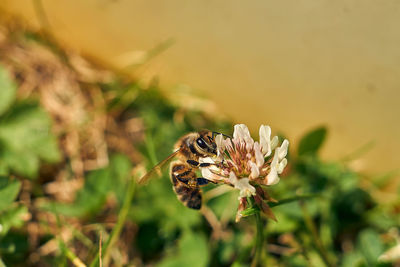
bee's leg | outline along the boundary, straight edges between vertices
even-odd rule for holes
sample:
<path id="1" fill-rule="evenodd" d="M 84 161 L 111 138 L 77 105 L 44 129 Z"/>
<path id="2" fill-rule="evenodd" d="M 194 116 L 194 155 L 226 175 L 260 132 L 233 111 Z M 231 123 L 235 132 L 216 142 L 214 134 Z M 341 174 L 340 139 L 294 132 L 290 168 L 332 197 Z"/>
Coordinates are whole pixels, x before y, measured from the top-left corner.
<path id="1" fill-rule="evenodd" d="M 200 162 L 199 167 L 208 167 L 212 165 L 216 165 L 212 163 L 201 163 Z"/>
<path id="2" fill-rule="evenodd" d="M 197 178 L 197 184 L 200 186 L 206 185 L 210 183 L 216 184 L 216 182 L 212 181 L 202 177 L 198 177 L 200 178 Z"/>
<path id="3" fill-rule="evenodd" d="M 194 160 L 187 160 L 186 162 L 190 165 L 196 167 L 200 166 L 199 165 L 199 162 L 198 162 Z"/>
<path id="4" fill-rule="evenodd" d="M 198 186 L 198 184 L 196 178 L 187 178 L 177 177 L 178 180 L 187 186 L 191 188 L 197 188 Z"/>
<path id="5" fill-rule="evenodd" d="M 218 165 L 214 163 L 200 163 L 194 160 L 187 160 L 187 164 L 188 163 L 193 166 L 196 167 L 208 167 L 212 165 Z"/>
<path id="6" fill-rule="evenodd" d="M 211 181 L 208 180 L 204 178 L 200 177 L 201 178 L 197 178 L 197 184 L 200 186 L 206 185 L 210 183 Z"/>
<path id="7" fill-rule="evenodd" d="M 195 173 L 189 167 L 189 169 L 179 174 L 177 174 L 175 175 L 176 179 L 187 186 L 192 188 L 196 188 L 197 186 L 197 182 L 195 177 Z"/>

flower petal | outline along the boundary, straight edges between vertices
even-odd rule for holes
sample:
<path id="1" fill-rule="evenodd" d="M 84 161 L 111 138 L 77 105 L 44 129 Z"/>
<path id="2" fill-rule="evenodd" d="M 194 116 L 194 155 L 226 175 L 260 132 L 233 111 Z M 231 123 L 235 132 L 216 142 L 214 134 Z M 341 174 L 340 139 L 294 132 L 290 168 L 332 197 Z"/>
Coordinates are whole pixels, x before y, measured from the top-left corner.
<path id="1" fill-rule="evenodd" d="M 286 138 L 281 145 L 279 151 L 278 155 L 279 161 L 286 157 L 288 149 L 289 142 Z"/>
<path id="2" fill-rule="evenodd" d="M 225 149 L 229 152 L 227 153 L 233 152 L 233 148 L 234 150 L 232 142 L 230 138 L 228 138 L 223 141 Z"/>
<path id="3" fill-rule="evenodd" d="M 280 147 L 279 147 L 275 149 L 275 151 L 272 162 L 271 163 L 271 168 L 275 168 L 276 169 L 279 163 L 279 155 Z"/>
<path id="4" fill-rule="evenodd" d="M 263 166 L 264 162 L 264 157 L 262 152 L 261 151 L 260 144 L 257 142 L 255 142 L 254 145 L 254 154 L 256 162 L 256 163 L 259 168 Z"/>
<path id="5" fill-rule="evenodd" d="M 239 197 L 239 198 L 243 197 L 247 197 L 256 194 L 256 190 L 253 186 L 249 184 L 249 178 L 240 178 L 239 180 L 233 172 L 230 172 L 229 179 L 229 181 L 235 188 L 240 190 Z"/>
<path id="6" fill-rule="evenodd" d="M 278 136 L 274 136 L 271 141 L 271 150 L 274 150 L 277 146 L 279 142 L 279 140 Z"/>
<path id="7" fill-rule="evenodd" d="M 238 179 L 236 184 L 235 187 L 236 188 L 240 190 L 240 197 L 248 197 L 256 194 L 256 190 L 253 186 L 249 184 L 249 179 L 247 178 L 240 178 L 242 179 Z"/>
<path id="8" fill-rule="evenodd" d="M 266 125 L 261 125 L 259 131 L 260 141 L 259 139 L 262 152 L 265 157 L 270 155 L 272 151 L 271 150 L 271 139 L 270 141 L 271 134 L 271 130 L 270 126 Z"/>
<path id="9" fill-rule="evenodd" d="M 236 185 L 238 179 L 237 178 L 234 172 L 231 171 L 229 175 L 229 181 L 232 185 L 236 187 L 235 185 Z"/>
<path id="10" fill-rule="evenodd" d="M 217 146 L 217 158 L 221 161 L 223 161 L 224 154 L 225 148 L 225 144 L 224 139 L 222 134 L 220 134 L 215 137 L 215 142 Z"/>
<path id="11" fill-rule="evenodd" d="M 253 145 L 254 141 L 251 137 L 247 126 L 243 124 L 238 124 L 234 126 L 233 140 L 232 140 L 234 144 L 238 144 L 245 145 L 247 151 L 250 151 Z"/>
<path id="12" fill-rule="evenodd" d="M 225 149 L 225 144 L 224 139 L 222 134 L 220 134 L 215 137 L 215 142 L 217 146 L 217 149 L 220 151 L 224 151 Z"/>
<path id="13" fill-rule="evenodd" d="M 287 160 L 285 157 L 279 164 L 277 169 L 277 173 L 280 174 L 282 173 L 287 164 Z"/>
<path id="14" fill-rule="evenodd" d="M 236 142 L 239 142 L 244 139 L 243 138 L 244 134 L 243 129 L 241 126 L 243 124 L 237 124 L 234 126 L 233 139 L 232 141 L 236 144 Z"/>
<path id="15" fill-rule="evenodd" d="M 218 175 L 214 173 L 208 168 L 200 168 L 201 170 L 202 177 L 208 180 L 215 182 L 219 182 L 221 181 L 226 182 L 227 179 L 225 177 L 221 176 Z"/>
<path id="16" fill-rule="evenodd" d="M 204 158 L 200 157 L 199 159 L 199 163 L 208 163 L 213 164 L 207 167 L 200 167 L 200 169 L 206 168 L 211 170 L 215 172 L 219 172 L 221 170 L 215 165 L 214 164 L 220 161 L 218 160 L 220 159 L 216 158 L 206 157 Z"/>
<path id="17" fill-rule="evenodd" d="M 280 179 L 277 172 L 275 168 L 271 168 L 271 170 L 269 174 L 267 176 L 267 185 L 273 185 L 278 183 Z"/>
<path id="18" fill-rule="evenodd" d="M 250 169 L 251 167 L 251 172 L 249 178 L 251 179 L 255 179 L 259 177 L 260 173 L 259 168 L 254 162 L 250 161 L 249 160 Z"/>
<path id="19" fill-rule="evenodd" d="M 250 133 L 246 125 L 242 125 L 244 126 L 243 130 L 245 134 L 244 136 L 244 140 L 246 144 L 246 147 L 247 151 L 251 151 L 253 147 L 254 141 L 250 134 Z"/>

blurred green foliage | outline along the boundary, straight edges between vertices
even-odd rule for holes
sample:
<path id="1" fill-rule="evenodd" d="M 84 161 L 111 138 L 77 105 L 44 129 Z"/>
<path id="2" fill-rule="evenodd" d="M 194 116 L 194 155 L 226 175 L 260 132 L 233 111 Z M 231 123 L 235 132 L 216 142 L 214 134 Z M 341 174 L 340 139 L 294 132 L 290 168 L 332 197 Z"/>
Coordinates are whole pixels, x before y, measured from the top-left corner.
<path id="1" fill-rule="evenodd" d="M 121 155 L 114 155 L 111 159 L 109 164 L 106 168 L 94 171 L 88 174 L 84 186 L 77 194 L 74 203 L 45 202 L 40 205 L 42 209 L 62 215 L 81 218 L 96 214 L 100 212 L 104 205 L 109 194 L 113 194 L 121 204 L 124 195 L 127 183 L 130 177 L 131 163 L 127 158 Z"/>
<path id="2" fill-rule="evenodd" d="M 51 121 L 49 116 L 40 106 L 37 102 L 30 100 L 20 101 L 16 100 L 16 89 L 14 84 L 7 75 L 6 70 L 0 66 L 0 157 L 0 173 L 6 175 L 12 172 L 28 178 L 36 178 L 41 160 L 53 163 L 59 161 L 61 156 L 57 146 L 56 139 L 51 133 Z"/>
<path id="3" fill-rule="evenodd" d="M 104 259 L 124 253 L 126 262 L 122 263 L 115 258 L 111 261 L 115 266 L 129 265 L 144 266 L 248 266 L 253 256 L 255 225 L 253 216 L 246 217 L 239 223 L 234 223 L 238 192 L 228 190 L 213 197 L 214 185 L 205 187 L 206 205 L 212 212 L 222 228 L 212 225 L 200 212 L 186 208 L 176 199 L 166 171 L 160 179 L 155 178 L 145 187 L 132 187 L 131 168 L 135 167 L 125 154 L 108 151 L 111 155 L 108 166 L 86 173 L 84 186 L 78 191 L 73 203 L 65 203 L 46 197 L 37 205 L 31 207 L 30 215 L 39 212 L 47 212 L 56 216 L 58 228 L 67 227 L 71 228 L 72 238 L 66 243 L 62 243 L 58 231 L 52 231 L 48 221 L 30 218 L 37 221 L 48 231 L 38 237 L 40 246 L 52 239 L 58 240 L 58 249 L 55 253 L 44 256 L 41 263 L 50 266 L 59 265 L 64 266 L 77 255 L 86 264 L 94 263 L 99 251 L 99 240 L 102 233 Z M 377 260 L 383 253 L 396 245 L 396 237 L 388 235 L 391 229 L 397 229 L 400 224 L 399 206 L 400 199 L 387 203 L 382 203 L 371 194 L 375 187 L 367 188 L 359 186 L 363 177 L 347 168 L 342 162 L 327 162 L 320 159 L 318 153 L 326 138 L 327 128 L 319 127 L 304 135 L 298 146 L 292 144 L 288 170 L 278 185 L 268 188 L 268 192 L 279 202 L 270 204 L 279 222 L 265 219 L 263 263 L 274 266 L 392 266 Z M 38 248 L 30 246 L 27 215 L 29 206 L 20 198 L 21 184 L 27 179 L 34 183 L 30 198 L 32 202 L 43 197 L 42 182 L 36 178 L 43 163 L 56 165 L 62 157 L 57 145 L 57 137 L 51 134 L 51 118 L 34 99 L 16 100 L 16 88 L 4 68 L 0 68 L 0 174 L 0 263 L 9 266 L 23 266 L 27 255 L 31 255 Z M 180 119 L 176 119 L 176 114 L 183 111 L 163 95 L 157 86 L 143 88 L 138 84 L 115 81 L 108 84 L 101 84 L 102 93 L 115 95 L 107 105 L 107 112 L 115 115 L 117 120 L 133 117 L 140 117 L 145 127 L 145 140 L 135 146 L 143 155 L 143 163 L 148 169 L 171 153 L 175 141 L 184 134 L 206 128 L 231 135 L 232 123 L 211 117 L 201 110 L 184 111 Z M 114 229 L 120 225 L 122 233 L 106 231 L 104 218 L 114 213 Z M 98 231 L 89 234 L 82 230 L 85 225 L 95 225 Z M 133 198 L 126 197 L 131 189 Z M 248 216 L 257 211 L 247 210 Z M 87 255 L 78 253 L 87 249 Z M 128 216 L 121 216 L 125 210 Z M 126 236 L 133 236 L 125 242 Z"/>

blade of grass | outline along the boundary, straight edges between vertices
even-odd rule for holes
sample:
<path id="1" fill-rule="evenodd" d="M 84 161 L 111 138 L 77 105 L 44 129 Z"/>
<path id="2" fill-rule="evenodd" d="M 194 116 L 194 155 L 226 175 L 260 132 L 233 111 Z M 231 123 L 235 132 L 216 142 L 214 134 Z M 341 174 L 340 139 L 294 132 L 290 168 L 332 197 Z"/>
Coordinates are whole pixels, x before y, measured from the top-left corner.
<path id="1" fill-rule="evenodd" d="M 93 246 L 93 244 L 92 240 L 82 233 L 81 231 L 77 229 L 72 225 L 65 222 L 64 223 L 64 224 L 72 233 L 75 238 L 81 242 L 82 242 L 82 244 L 89 248 Z"/>
<path id="2" fill-rule="evenodd" d="M 286 204 L 293 202 L 299 201 L 300 200 L 304 200 L 316 197 L 320 197 L 320 195 L 315 194 L 312 194 L 308 195 L 301 195 L 284 199 L 283 199 L 278 202 L 269 202 L 268 204 L 271 208 L 274 207 Z"/>
<path id="3" fill-rule="evenodd" d="M 71 261 L 74 266 L 79 267 L 86 267 L 86 265 L 70 250 L 66 245 L 61 238 L 58 238 L 58 240 L 59 246 L 68 259 Z"/>
<path id="4" fill-rule="evenodd" d="M 6 266 L 0 257 L 0 267 L 6 267 Z"/>
<path id="5" fill-rule="evenodd" d="M 99 248 L 99 267 L 100 267 L 104 266 L 102 264 L 102 233 L 100 232 Z"/>
<path id="6" fill-rule="evenodd" d="M 353 160 L 357 159 L 361 157 L 373 149 L 376 143 L 373 139 L 372 141 L 370 141 L 353 151 L 349 154 L 341 158 L 340 161 L 347 163 Z"/>
<path id="7" fill-rule="evenodd" d="M 319 237 L 318 233 L 317 228 L 308 212 L 306 205 L 305 205 L 304 201 L 299 201 L 300 206 L 302 210 L 304 220 L 307 228 L 311 235 L 312 240 L 316 247 L 317 252 L 319 253 L 322 259 L 328 267 L 333 267 L 337 266 L 333 259 L 332 260 Z"/>
<path id="8" fill-rule="evenodd" d="M 41 0 L 33 0 L 33 3 L 34 9 L 38 18 L 39 22 L 43 30 L 50 33 L 51 27 L 51 26 L 44 8 L 43 4 Z"/>
<path id="9" fill-rule="evenodd" d="M 146 136 L 146 140 L 145 145 L 146 143 L 146 149 L 149 157 L 152 164 L 152 165 L 156 165 L 158 162 L 157 156 L 156 156 L 154 143 L 150 133 L 147 133 Z"/>
<path id="10" fill-rule="evenodd" d="M 164 41 L 161 42 L 151 49 L 146 53 L 145 59 L 143 62 L 137 63 L 136 62 L 128 64 L 124 69 L 124 70 L 128 71 L 133 69 L 134 68 L 141 66 L 147 63 L 152 59 L 161 54 L 171 47 L 173 44 L 174 46 L 175 41 L 173 38 L 169 38 Z"/>
<path id="11" fill-rule="evenodd" d="M 119 237 L 127 217 L 128 213 L 130 209 L 135 190 L 136 183 L 132 176 L 124 199 L 123 204 L 119 213 L 117 222 L 111 233 L 111 234 L 105 243 L 102 247 L 98 252 L 96 256 L 90 265 L 92 267 L 99 266 L 100 262 L 100 251 L 102 251 L 104 256 L 103 257 L 103 262 L 104 266 L 108 266 L 110 258 L 110 254 L 112 249 Z"/>

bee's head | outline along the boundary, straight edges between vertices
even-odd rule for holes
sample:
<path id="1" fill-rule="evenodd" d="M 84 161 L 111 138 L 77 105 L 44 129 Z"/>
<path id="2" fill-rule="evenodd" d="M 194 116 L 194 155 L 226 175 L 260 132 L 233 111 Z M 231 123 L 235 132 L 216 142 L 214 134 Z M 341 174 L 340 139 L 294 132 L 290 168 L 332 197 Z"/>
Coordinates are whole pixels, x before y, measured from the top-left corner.
<path id="1" fill-rule="evenodd" d="M 207 156 L 212 157 L 216 156 L 217 154 L 217 148 L 216 144 L 214 140 L 214 136 L 212 132 L 207 130 L 204 130 L 200 132 L 194 143 L 195 146 L 198 151 Z"/>

